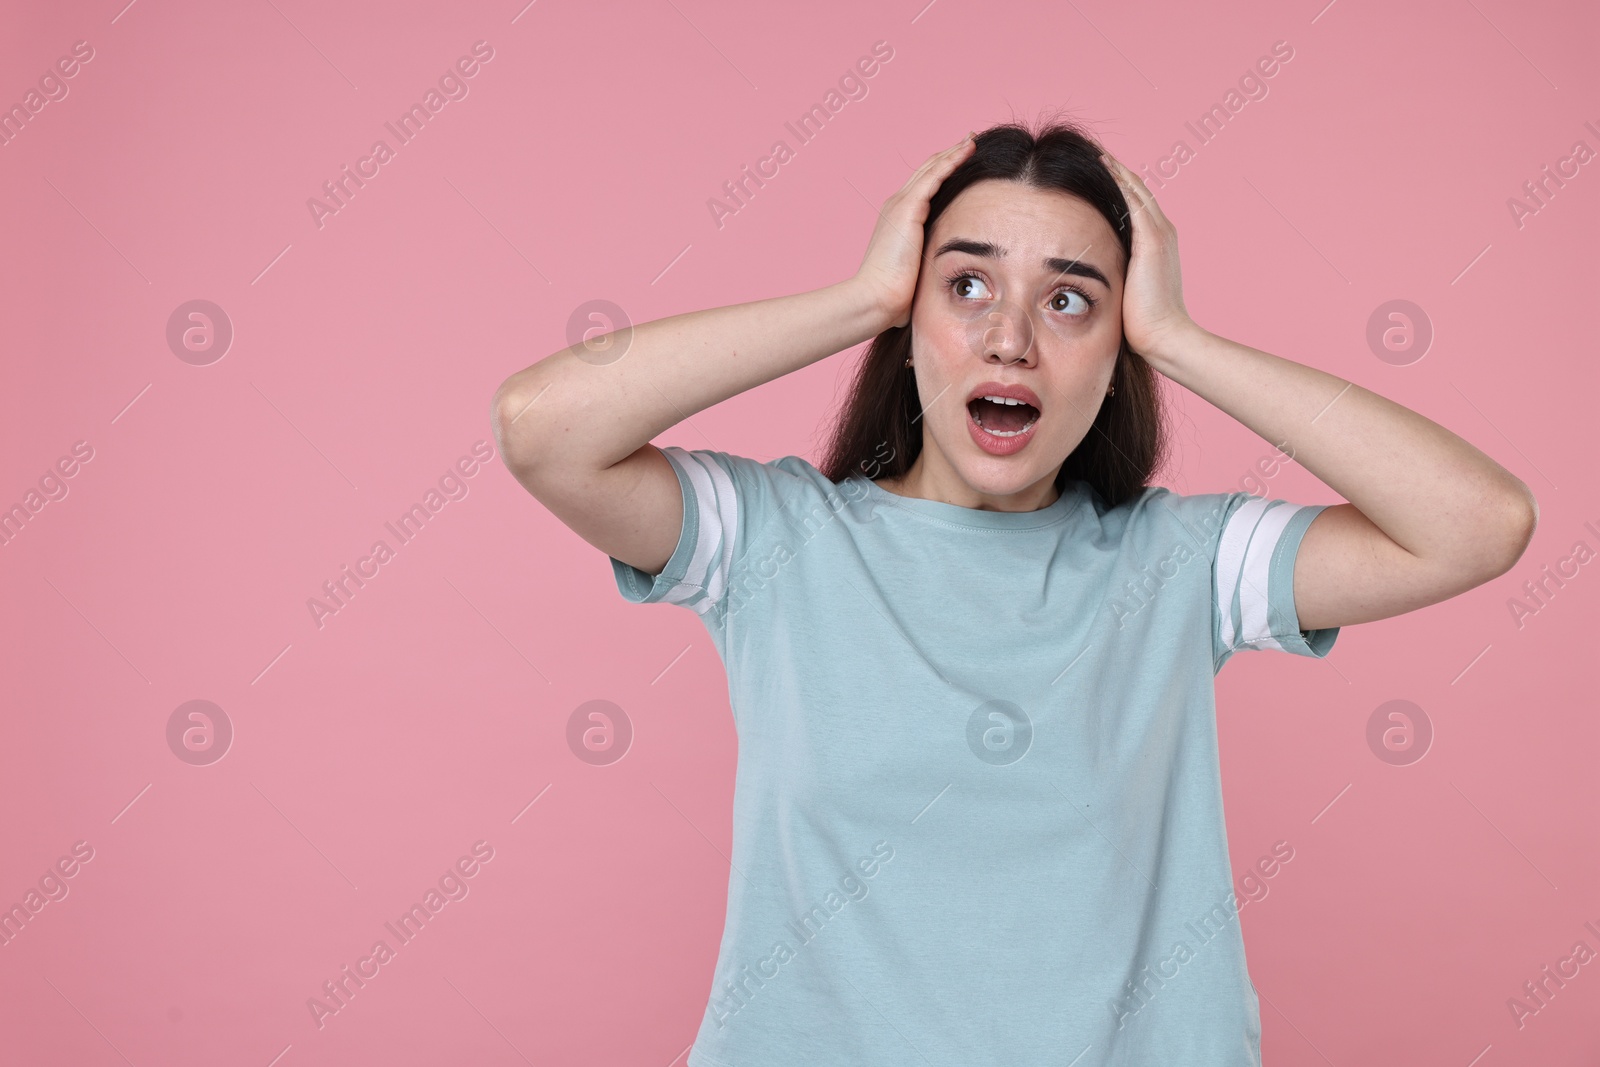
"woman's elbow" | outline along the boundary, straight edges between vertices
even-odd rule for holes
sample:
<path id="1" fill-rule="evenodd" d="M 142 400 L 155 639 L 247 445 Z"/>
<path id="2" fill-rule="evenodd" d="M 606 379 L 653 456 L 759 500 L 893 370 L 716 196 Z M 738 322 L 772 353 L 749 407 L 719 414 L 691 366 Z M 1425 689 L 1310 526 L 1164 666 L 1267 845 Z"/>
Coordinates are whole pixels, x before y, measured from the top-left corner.
<path id="1" fill-rule="evenodd" d="M 528 469 L 538 453 L 538 446 L 531 431 L 538 423 L 533 417 L 524 418 L 542 390 L 536 386 L 531 388 L 525 372 L 520 372 L 503 381 L 493 395 L 490 407 L 491 428 L 503 463 L 514 473 Z"/>
<path id="2" fill-rule="evenodd" d="M 1515 480 L 1515 485 L 1498 512 L 1497 521 L 1492 524 L 1485 524 L 1486 540 L 1492 547 L 1493 571 L 1482 580 L 1487 581 L 1505 574 L 1522 558 L 1536 531 L 1539 514 L 1537 502 L 1528 486 L 1519 480 Z"/>

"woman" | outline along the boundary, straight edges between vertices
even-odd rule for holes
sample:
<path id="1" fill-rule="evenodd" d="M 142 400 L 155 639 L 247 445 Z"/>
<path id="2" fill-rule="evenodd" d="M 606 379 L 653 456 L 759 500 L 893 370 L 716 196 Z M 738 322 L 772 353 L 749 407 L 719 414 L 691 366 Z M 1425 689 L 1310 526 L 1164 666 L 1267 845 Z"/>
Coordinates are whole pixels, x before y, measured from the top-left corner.
<path id="1" fill-rule="evenodd" d="M 700 616 L 726 666 L 739 743 L 727 920 L 710 997 L 688 1067 L 783 1064 L 1259 1064 L 1260 1019 L 1235 911 L 1219 780 L 1213 680 L 1224 661 L 1244 648 L 1325 657 L 1342 627 L 1432 605 L 1506 572 L 1525 550 L 1538 514 L 1528 487 L 1471 445 L 1426 418 L 1339 378 L 1207 333 L 1184 310 L 1175 232 L 1143 182 L 1074 126 L 996 126 L 931 157 L 885 205 L 857 274 L 813 292 L 670 317 L 634 328 L 623 358 L 565 349 L 508 378 L 495 396 L 496 430 L 505 463 L 532 494 L 589 543 L 608 553 L 625 599 L 686 605 Z M 713 450 L 656 449 L 649 440 L 706 407 L 872 338 L 822 469 L 794 455 L 765 463 Z M 1216 404 L 1350 501 L 1310 507 L 1233 492 L 1185 496 L 1148 484 L 1163 454 L 1156 372 Z"/>

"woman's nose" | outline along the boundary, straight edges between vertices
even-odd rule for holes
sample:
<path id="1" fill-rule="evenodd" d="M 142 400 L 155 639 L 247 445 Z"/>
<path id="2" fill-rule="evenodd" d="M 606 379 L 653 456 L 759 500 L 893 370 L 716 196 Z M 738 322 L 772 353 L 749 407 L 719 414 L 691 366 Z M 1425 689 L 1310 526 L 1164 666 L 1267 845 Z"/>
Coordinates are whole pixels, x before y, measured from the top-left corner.
<path id="1" fill-rule="evenodd" d="M 1024 309 L 1007 301 L 974 320 L 968 326 L 968 343 L 974 354 L 983 360 L 992 355 L 999 356 L 1004 363 L 1016 362 L 1031 356 L 1034 339 L 1034 323 Z"/>

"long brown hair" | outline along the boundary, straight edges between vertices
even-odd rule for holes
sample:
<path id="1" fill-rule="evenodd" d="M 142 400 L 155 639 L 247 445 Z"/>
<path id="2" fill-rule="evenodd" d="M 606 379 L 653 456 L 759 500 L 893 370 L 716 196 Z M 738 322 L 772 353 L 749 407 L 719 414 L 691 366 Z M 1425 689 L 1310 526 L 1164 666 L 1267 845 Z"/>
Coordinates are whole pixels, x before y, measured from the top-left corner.
<path id="1" fill-rule="evenodd" d="M 1059 189 L 1085 200 L 1107 219 L 1122 246 L 1125 265 L 1131 256 L 1132 231 L 1127 203 L 1114 177 L 1099 160 L 1101 146 L 1078 124 L 1057 119 L 1034 131 L 1017 122 L 995 125 L 977 134 L 974 152 L 944 181 L 931 200 L 923 234 L 931 236 L 936 221 L 956 196 L 974 183 L 988 179 L 1016 180 L 1043 189 Z M 906 474 L 922 449 L 922 427 L 915 421 L 922 410 L 913 369 L 904 365 L 911 350 L 911 326 L 892 327 L 875 336 L 860 361 L 819 468 L 836 485 L 857 472 L 871 479 Z M 1146 360 L 1129 347 L 1125 337 L 1121 340 L 1112 379 L 1114 395 L 1105 398 L 1085 438 L 1064 461 L 1054 481 L 1060 491 L 1072 480 L 1085 480 L 1109 508 L 1140 495 L 1164 460 L 1167 444 L 1157 376 Z"/>

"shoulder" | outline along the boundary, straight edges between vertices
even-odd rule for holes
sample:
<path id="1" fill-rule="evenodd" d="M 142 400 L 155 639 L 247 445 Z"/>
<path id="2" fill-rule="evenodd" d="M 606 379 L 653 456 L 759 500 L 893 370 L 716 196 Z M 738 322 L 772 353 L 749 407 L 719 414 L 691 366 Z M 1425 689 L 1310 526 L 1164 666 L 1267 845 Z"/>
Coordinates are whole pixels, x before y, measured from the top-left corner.
<path id="1" fill-rule="evenodd" d="M 686 449 L 676 446 L 667 446 L 660 449 L 682 476 L 694 480 L 704 477 L 725 485 L 740 495 L 771 495 L 781 500 L 800 495 L 817 494 L 842 488 L 829 481 L 812 463 L 800 456 L 788 455 L 764 461 L 713 449 Z"/>
<path id="2" fill-rule="evenodd" d="M 1153 485 L 1144 488 L 1142 492 L 1114 507 L 1108 507 L 1098 495 L 1089 489 L 1089 497 L 1104 534 L 1121 539 L 1147 540 L 1151 539 L 1166 540 L 1180 539 L 1197 546 L 1215 542 L 1231 515 L 1248 494 L 1228 492 L 1195 494 L 1182 494 L 1163 486 Z"/>
<path id="3" fill-rule="evenodd" d="M 1293 556 L 1308 525 L 1326 505 L 1307 505 L 1288 500 L 1260 496 L 1241 490 L 1196 494 L 1182 494 L 1154 485 L 1112 512 L 1125 511 L 1125 534 L 1163 543 L 1181 540 L 1212 558 L 1221 569 L 1232 571 L 1247 564 L 1257 569 L 1292 566 Z"/>
<path id="4" fill-rule="evenodd" d="M 671 446 L 661 449 L 678 473 L 687 505 L 690 501 L 706 523 L 714 522 L 725 530 L 729 545 L 740 555 L 766 536 L 779 536 L 788 526 L 814 526 L 828 516 L 851 510 L 851 505 L 862 502 L 870 491 L 862 478 L 849 478 L 839 485 L 832 482 L 816 466 L 801 456 L 787 455 L 764 461 L 717 450 L 690 450 Z"/>

